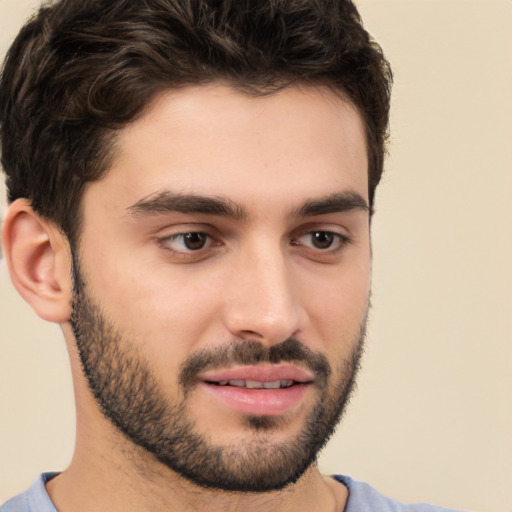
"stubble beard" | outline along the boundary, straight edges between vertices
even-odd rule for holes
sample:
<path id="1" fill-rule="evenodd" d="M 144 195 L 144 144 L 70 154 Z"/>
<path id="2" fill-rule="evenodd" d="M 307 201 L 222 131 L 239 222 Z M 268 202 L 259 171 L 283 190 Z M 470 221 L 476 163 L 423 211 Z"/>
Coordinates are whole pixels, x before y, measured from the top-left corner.
<path id="1" fill-rule="evenodd" d="M 298 480 L 316 459 L 318 454 L 333 433 L 342 416 L 353 390 L 363 348 L 367 315 L 362 321 L 356 340 L 350 340 L 353 350 L 349 358 L 342 360 L 334 373 L 323 354 L 313 352 L 297 339 L 290 339 L 269 347 L 253 341 L 234 342 L 214 350 L 207 350 L 191 355 L 182 365 L 179 378 L 183 396 L 172 401 L 167 398 L 160 383 L 149 365 L 126 335 L 104 316 L 101 308 L 87 295 L 76 257 L 74 260 L 74 288 L 71 322 L 84 375 L 102 413 L 130 442 L 143 448 L 147 454 L 197 486 L 205 488 L 239 492 L 265 492 L 281 489 Z M 198 429 L 187 411 L 187 398 L 197 382 L 195 378 L 199 372 L 219 364 L 254 364 L 259 362 L 293 362 L 305 365 L 314 372 L 317 400 L 298 435 L 277 443 L 273 436 L 284 424 L 282 418 L 269 416 L 245 416 L 245 430 L 259 435 L 248 436 L 238 445 L 220 445 L 211 443 Z"/>

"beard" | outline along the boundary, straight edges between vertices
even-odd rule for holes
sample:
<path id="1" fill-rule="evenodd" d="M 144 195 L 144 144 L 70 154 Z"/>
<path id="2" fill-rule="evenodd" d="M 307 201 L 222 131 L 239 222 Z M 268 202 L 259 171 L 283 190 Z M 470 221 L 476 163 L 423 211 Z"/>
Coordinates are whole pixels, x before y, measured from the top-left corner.
<path id="1" fill-rule="evenodd" d="M 87 293 L 85 283 L 79 269 L 78 260 L 74 258 L 74 287 L 71 322 L 84 375 L 102 413 L 130 442 L 143 448 L 147 454 L 197 486 L 205 488 L 239 492 L 265 492 L 281 489 L 299 479 L 310 466 L 333 433 L 347 405 L 355 384 L 355 378 L 359 368 L 365 334 L 366 314 L 363 319 L 356 339 L 347 340 L 354 347 L 349 357 L 338 362 L 335 373 L 323 353 L 314 352 L 297 339 L 292 338 L 271 346 L 248 340 L 232 342 L 220 347 L 205 349 L 192 354 L 182 363 L 178 378 L 181 395 L 170 400 L 155 373 L 130 337 L 106 317 L 101 309 Z M 279 364 L 284 362 L 298 363 L 313 372 L 317 398 L 299 434 L 279 442 L 272 438 L 272 432 L 278 432 L 286 422 L 284 418 L 272 416 L 244 416 L 244 428 L 258 435 L 243 437 L 239 444 L 228 445 L 214 444 L 207 435 L 201 433 L 188 412 L 188 397 L 199 381 L 198 375 L 206 369 L 263 363 Z"/>

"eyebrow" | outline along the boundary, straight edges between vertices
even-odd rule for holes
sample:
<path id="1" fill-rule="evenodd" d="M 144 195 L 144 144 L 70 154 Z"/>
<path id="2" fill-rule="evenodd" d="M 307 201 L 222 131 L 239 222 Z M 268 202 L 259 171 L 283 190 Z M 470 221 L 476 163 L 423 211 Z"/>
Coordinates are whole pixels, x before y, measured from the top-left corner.
<path id="1" fill-rule="evenodd" d="M 242 206 L 229 199 L 220 197 L 210 197 L 191 194 L 176 193 L 168 191 L 164 191 L 159 193 L 142 199 L 128 208 L 130 214 L 138 217 L 142 217 L 175 212 L 187 214 L 197 214 L 214 215 L 226 217 L 236 220 L 245 220 L 248 216 L 246 209 Z"/>
<path id="2" fill-rule="evenodd" d="M 203 196 L 194 194 L 185 194 L 166 191 L 146 197 L 127 208 L 128 213 L 136 217 L 144 217 L 176 212 L 186 214 L 198 214 L 222 216 L 239 221 L 246 220 L 249 216 L 245 207 L 227 198 Z M 357 210 L 370 212 L 370 208 L 364 198 L 356 192 L 348 191 L 340 193 L 336 193 L 317 199 L 307 201 L 294 210 L 292 215 L 301 218 Z"/>
<path id="3" fill-rule="evenodd" d="M 356 210 L 370 212 L 370 207 L 364 198 L 358 193 L 350 191 L 339 193 L 335 193 L 322 198 L 308 201 L 303 204 L 295 211 L 295 215 L 299 217 L 306 217 L 351 211 Z"/>

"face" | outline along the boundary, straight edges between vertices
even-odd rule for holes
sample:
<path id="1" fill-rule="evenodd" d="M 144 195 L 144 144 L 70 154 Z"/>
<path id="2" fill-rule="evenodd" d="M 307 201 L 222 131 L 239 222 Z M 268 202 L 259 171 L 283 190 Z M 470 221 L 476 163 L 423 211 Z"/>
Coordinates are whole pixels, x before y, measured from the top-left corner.
<path id="1" fill-rule="evenodd" d="M 87 188 L 83 198 L 84 224 L 79 246 L 74 250 L 75 286 L 72 324 L 85 376 L 102 412 L 129 440 L 145 449 L 145 453 L 198 485 L 228 490 L 266 491 L 283 487 L 301 476 L 333 431 L 349 395 L 357 369 L 364 333 L 370 281 L 370 255 L 366 149 L 363 123 L 357 111 L 333 93 L 321 88 L 290 88 L 266 97 L 254 98 L 218 84 L 168 92 L 157 97 L 144 116 L 119 133 L 114 164 L 105 177 Z"/>

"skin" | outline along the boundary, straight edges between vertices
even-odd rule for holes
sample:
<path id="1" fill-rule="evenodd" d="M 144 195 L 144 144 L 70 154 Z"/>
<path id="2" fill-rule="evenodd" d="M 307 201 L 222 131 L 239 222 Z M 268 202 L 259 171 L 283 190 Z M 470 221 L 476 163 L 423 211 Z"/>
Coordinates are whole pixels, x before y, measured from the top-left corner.
<path id="1" fill-rule="evenodd" d="M 368 200 L 367 156 L 363 122 L 356 109 L 326 88 L 295 86 L 265 97 L 250 97 L 220 83 L 161 93 L 138 120 L 122 130 L 116 143 L 114 164 L 103 179 L 88 186 L 83 197 L 84 222 L 78 253 L 88 292 L 110 321 L 121 328 L 153 371 L 170 401 L 182 396 L 177 376 L 182 362 L 193 353 L 249 338 L 267 347 L 293 337 L 327 358 L 338 378 L 341 362 L 353 352 L 367 309 L 370 286 L 371 257 L 368 209 L 360 206 L 313 214 L 299 214 L 306 203 L 332 197 L 358 197 L 364 205 Z M 314 463 L 296 483 L 279 492 L 234 494 L 197 488 L 149 456 L 143 449 L 132 444 L 102 415 L 83 377 L 69 320 L 72 282 L 69 248 L 60 233 L 22 202 L 14 202 L 6 219 L 4 238 L 14 284 L 42 317 L 61 324 L 70 354 L 77 406 L 77 436 L 75 452 L 70 467 L 46 486 L 58 510 L 80 512 L 84 510 L 224 510 L 344 510 L 348 492 L 342 485 L 322 476 Z M 216 400 L 208 391 L 197 385 L 187 398 L 187 412 L 201 434 L 208 434 L 211 443 L 241 449 L 262 440 L 277 444 L 298 435 L 318 397 L 315 387 L 309 387 L 295 404 L 279 414 L 279 427 L 263 433 L 248 426 L 243 414 Z M 235 217 L 216 214 L 137 210 L 137 205 L 167 193 L 223 199 L 245 214 Z M 46 233 L 45 250 L 38 250 L 39 258 L 16 269 L 16 251 L 26 232 Z M 186 248 L 180 233 L 201 232 L 208 235 L 206 246 L 195 252 Z M 311 232 L 334 233 L 332 246 L 327 249 L 316 247 Z"/>

